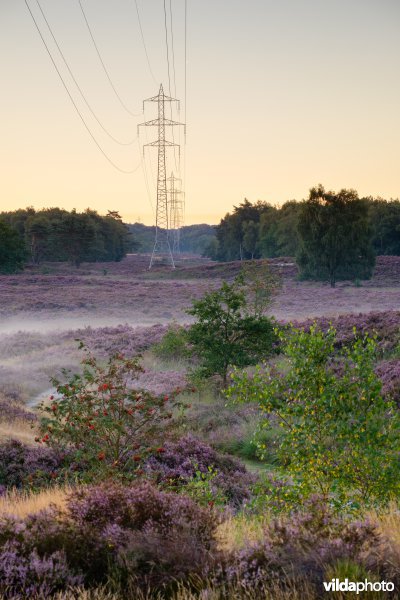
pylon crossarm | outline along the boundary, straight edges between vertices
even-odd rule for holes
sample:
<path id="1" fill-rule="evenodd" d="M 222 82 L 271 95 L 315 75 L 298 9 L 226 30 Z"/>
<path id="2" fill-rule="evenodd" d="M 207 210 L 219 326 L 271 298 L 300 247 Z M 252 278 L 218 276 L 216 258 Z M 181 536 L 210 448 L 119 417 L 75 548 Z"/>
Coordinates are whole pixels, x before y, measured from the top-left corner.
<path id="1" fill-rule="evenodd" d="M 164 145 L 169 147 L 172 146 L 179 146 L 179 144 L 174 143 L 167 140 L 162 141 L 161 144 L 163 147 Z M 158 140 L 156 140 L 154 141 L 143 145 L 143 147 L 150 146 L 160 146 L 160 141 Z"/>

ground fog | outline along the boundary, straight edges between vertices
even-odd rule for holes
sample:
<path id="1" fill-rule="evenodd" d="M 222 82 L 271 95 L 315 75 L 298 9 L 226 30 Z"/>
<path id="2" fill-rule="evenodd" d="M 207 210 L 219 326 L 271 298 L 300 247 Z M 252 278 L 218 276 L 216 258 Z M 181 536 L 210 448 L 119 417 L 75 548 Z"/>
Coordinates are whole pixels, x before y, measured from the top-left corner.
<path id="1" fill-rule="evenodd" d="M 175 272 L 159 266 L 148 272 L 148 256 L 130 255 L 120 263 L 86 264 L 77 269 L 64 264 L 51 263 L 30 268 L 20 275 L 0 276 L 0 398 L 10 398 L 14 401 L 32 405 L 50 390 L 50 377 L 59 375 L 62 368 L 75 369 L 82 355 L 78 352 L 76 338 L 83 339 L 95 352 L 106 355 L 118 350 L 131 354 L 145 351 L 160 340 L 169 322 L 187 323 L 191 320 L 185 311 L 192 299 L 201 297 L 206 291 L 219 286 L 223 279 L 232 279 L 240 270 L 241 262 L 216 264 L 204 259 L 186 257 L 179 261 Z M 333 317 L 353 313 L 386 312 L 398 309 L 400 304 L 400 257 L 378 257 L 374 278 L 367 282 L 342 282 L 333 290 L 325 283 L 297 281 L 297 267 L 291 258 L 275 259 L 271 261 L 271 268 L 282 277 L 282 287 L 270 311 L 280 321 L 299 321 L 314 317 Z M 158 382 L 150 372 L 144 375 L 144 384 L 157 389 Z M 166 373 L 163 382 L 173 375 Z"/>

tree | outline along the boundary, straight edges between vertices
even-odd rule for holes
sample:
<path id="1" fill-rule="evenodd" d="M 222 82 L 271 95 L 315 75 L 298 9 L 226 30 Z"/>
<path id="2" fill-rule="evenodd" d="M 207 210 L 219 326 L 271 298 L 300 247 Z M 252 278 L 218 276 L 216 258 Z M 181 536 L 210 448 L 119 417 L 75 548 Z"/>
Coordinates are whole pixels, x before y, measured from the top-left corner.
<path id="1" fill-rule="evenodd" d="M 295 329 L 287 333 L 280 333 L 282 349 L 287 361 L 282 371 L 270 365 L 251 374 L 238 372 L 234 376 L 234 384 L 227 394 L 238 401 L 254 401 L 259 405 L 262 415 L 269 415 L 268 419 L 262 418 L 260 422 L 261 429 L 272 429 L 279 423 L 278 454 L 285 471 L 292 475 L 303 493 L 311 494 L 317 491 L 341 501 L 351 500 L 356 502 L 385 501 L 398 497 L 400 489 L 399 483 L 400 419 L 399 412 L 394 402 L 384 398 L 381 392 L 382 384 L 374 371 L 377 349 L 375 341 L 367 336 L 356 340 L 349 346 L 337 351 L 336 331 L 332 328 L 325 334 L 314 325 L 309 332 Z"/>
<path id="2" fill-rule="evenodd" d="M 193 308 L 186 310 L 189 315 L 194 316 L 198 320 L 188 329 L 188 340 L 192 345 L 200 363 L 199 373 L 207 378 L 217 373 L 221 378 L 225 387 L 227 383 L 228 369 L 233 366 L 243 366 L 254 364 L 271 353 L 274 337 L 272 321 L 265 316 L 249 312 L 246 297 L 246 291 L 243 277 L 239 276 L 231 285 L 224 281 L 220 289 L 206 293 L 201 299 L 193 301 Z"/>
<path id="3" fill-rule="evenodd" d="M 253 220 L 243 222 L 242 226 L 243 232 L 243 240 L 242 245 L 245 252 L 251 255 L 250 257 L 252 261 L 258 249 L 259 231 L 259 224 L 254 222 Z"/>
<path id="4" fill-rule="evenodd" d="M 389 202 L 383 199 L 368 199 L 369 207 L 369 214 L 372 231 L 372 241 L 375 253 L 378 255 L 400 255 L 400 200 L 393 200 Z"/>
<path id="5" fill-rule="evenodd" d="M 233 214 L 227 213 L 216 228 L 216 232 L 218 243 L 216 260 L 227 261 L 242 259 L 260 258 L 260 254 L 258 246 L 258 226 L 262 214 L 272 208 L 268 203 L 260 201 L 253 204 L 246 199 L 238 206 L 234 206 Z M 247 232 L 247 241 L 244 240 Z M 252 222 L 252 225 L 245 225 Z"/>
<path id="6" fill-rule="evenodd" d="M 46 216 L 39 214 L 33 216 L 28 218 L 25 224 L 26 233 L 28 237 L 32 262 L 35 264 L 39 264 L 45 254 L 50 231 L 50 223 Z"/>
<path id="7" fill-rule="evenodd" d="M 90 249 L 91 245 L 95 239 L 95 228 L 93 222 L 88 214 L 80 214 L 73 210 L 71 213 L 66 213 L 57 224 L 57 233 L 69 261 L 77 267 L 79 267 L 81 263 L 85 258 Z"/>
<path id="8" fill-rule="evenodd" d="M 353 190 L 344 189 L 337 193 L 327 191 L 320 185 L 310 190 L 309 199 L 303 203 L 300 211 L 298 229 L 300 236 L 300 249 L 297 257 L 297 261 L 300 268 L 300 276 L 305 279 L 315 279 L 328 280 L 333 288 L 339 279 L 352 279 L 356 278 L 365 279 L 371 276 L 375 260 L 371 242 L 371 230 L 368 218 L 368 206 L 365 200 L 359 199 L 357 193 Z"/>
<path id="9" fill-rule="evenodd" d="M 23 269 L 25 257 L 25 245 L 23 239 L 15 229 L 2 220 L 0 220 L 0 273 L 14 273 Z"/>

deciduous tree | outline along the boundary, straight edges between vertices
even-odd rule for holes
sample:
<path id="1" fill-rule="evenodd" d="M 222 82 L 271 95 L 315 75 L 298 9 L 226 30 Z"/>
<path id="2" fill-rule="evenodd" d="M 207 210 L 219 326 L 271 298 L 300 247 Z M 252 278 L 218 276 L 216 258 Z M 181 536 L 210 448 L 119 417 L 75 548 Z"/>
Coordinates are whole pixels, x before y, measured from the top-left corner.
<path id="1" fill-rule="evenodd" d="M 327 191 L 320 185 L 310 190 L 309 199 L 303 203 L 300 213 L 298 227 L 301 244 L 297 259 L 299 264 L 301 278 L 310 279 L 328 280 L 333 288 L 339 279 L 366 279 L 371 276 L 375 260 L 371 242 L 371 230 L 368 218 L 368 206 L 365 200 L 359 199 L 356 191 L 343 189 L 337 193 Z"/>

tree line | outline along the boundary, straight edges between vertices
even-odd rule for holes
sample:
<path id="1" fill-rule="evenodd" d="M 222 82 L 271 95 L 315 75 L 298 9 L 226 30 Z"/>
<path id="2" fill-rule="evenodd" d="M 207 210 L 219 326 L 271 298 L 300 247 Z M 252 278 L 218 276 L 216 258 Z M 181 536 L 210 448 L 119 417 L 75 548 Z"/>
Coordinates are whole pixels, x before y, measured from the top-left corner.
<path id="1" fill-rule="evenodd" d="M 400 255 L 400 201 L 369 197 L 360 198 L 355 190 L 326 191 L 321 184 L 310 190 L 308 199 L 300 202 L 292 200 L 279 207 L 260 201 L 252 204 L 247 199 L 224 217 L 216 228 L 216 236 L 207 247 L 204 254 L 214 260 L 227 261 L 284 256 L 296 257 L 301 277 L 309 279 L 328 279 L 333 287 L 339 279 L 369 278 L 372 272 L 376 255 Z"/>
<path id="2" fill-rule="evenodd" d="M 207 224 L 196 224 L 198 225 L 183 226 L 180 231 L 180 249 L 182 252 L 202 255 L 215 237 L 215 227 Z M 135 250 L 140 253 L 147 253 L 152 252 L 154 246 L 155 230 L 155 226 L 147 226 L 141 223 L 128 224 L 129 230 L 133 236 L 136 246 Z"/>
<path id="3" fill-rule="evenodd" d="M 111 261 L 120 261 L 131 246 L 130 234 L 117 211 L 109 211 L 106 216 L 99 215 L 96 211 L 88 209 L 82 213 L 55 208 L 44 209 L 36 211 L 33 207 L 0 213 L 0 272 L 9 273 L 18 271 L 28 262 L 38 264 L 44 261 L 67 261 L 78 267 L 84 261 L 96 262 Z"/>

